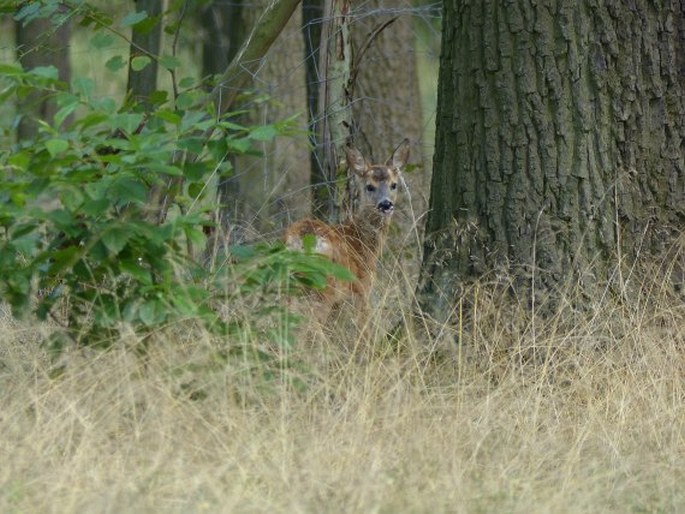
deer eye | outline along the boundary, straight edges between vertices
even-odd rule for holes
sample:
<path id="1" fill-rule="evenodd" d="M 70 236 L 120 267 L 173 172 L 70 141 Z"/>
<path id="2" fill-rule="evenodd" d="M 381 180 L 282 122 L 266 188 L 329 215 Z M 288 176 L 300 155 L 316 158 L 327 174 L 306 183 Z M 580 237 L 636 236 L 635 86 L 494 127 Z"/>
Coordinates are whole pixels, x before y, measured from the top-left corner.
<path id="1" fill-rule="evenodd" d="M 370 184 L 366 185 L 366 191 L 369 192 L 374 192 L 376 191 L 376 187 Z"/>
<path id="2" fill-rule="evenodd" d="M 392 183 L 391 186 L 391 190 L 396 190 L 397 188 L 397 183 Z"/>

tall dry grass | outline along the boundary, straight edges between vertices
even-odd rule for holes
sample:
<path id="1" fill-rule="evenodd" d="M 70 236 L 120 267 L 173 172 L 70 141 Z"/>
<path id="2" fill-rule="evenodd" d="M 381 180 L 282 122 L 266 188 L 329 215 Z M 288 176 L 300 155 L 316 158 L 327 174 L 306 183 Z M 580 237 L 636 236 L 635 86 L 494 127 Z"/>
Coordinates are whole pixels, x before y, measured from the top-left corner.
<path id="1" fill-rule="evenodd" d="M 485 282 L 467 291 L 455 323 L 425 330 L 422 322 L 413 322 L 399 341 L 381 337 L 383 322 L 410 321 L 410 309 L 383 295 L 376 296 L 381 307 L 366 331 L 353 331 L 344 320 L 335 327 L 317 327 L 292 350 L 290 368 L 262 368 L 248 357 L 224 353 L 227 343 L 187 327 L 176 327 L 154 341 L 144 358 L 135 351 L 136 337 L 125 337 L 108 352 L 72 349 L 53 362 L 35 334 L 40 327 L 3 318 L 0 353 L 0 512 L 427 512 L 685 512 L 685 306 L 667 282 L 645 278 L 630 302 L 606 294 L 582 312 L 576 310 L 573 290 L 555 314 L 537 318 L 527 306 L 505 301 Z M 462 346 L 446 344 L 461 335 Z M 264 341 L 248 341 L 264 348 Z"/>

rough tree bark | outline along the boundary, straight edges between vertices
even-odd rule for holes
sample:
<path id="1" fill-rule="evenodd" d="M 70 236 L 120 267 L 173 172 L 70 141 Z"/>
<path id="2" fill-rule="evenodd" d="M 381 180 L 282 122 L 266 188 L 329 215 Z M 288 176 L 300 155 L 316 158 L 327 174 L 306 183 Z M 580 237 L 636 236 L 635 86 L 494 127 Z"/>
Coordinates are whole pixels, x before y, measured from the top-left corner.
<path id="1" fill-rule="evenodd" d="M 639 253 L 665 257 L 674 238 L 682 237 L 685 220 L 685 97 L 684 2 L 678 1 L 653 2 L 646 0 L 585 0 L 578 2 L 535 1 L 507 2 L 445 0 L 440 70 L 436 146 L 422 278 L 418 292 L 423 309 L 441 321 L 447 319 L 463 282 L 497 268 L 513 274 L 530 289 L 551 294 L 567 280 L 579 281 L 583 287 L 608 284 L 623 262 L 630 262 Z"/>
<path id="2" fill-rule="evenodd" d="M 351 105 L 352 99 L 350 87 L 353 54 L 350 33 L 350 22 L 351 0 L 325 0 L 324 11 L 324 21 L 321 39 L 321 71 L 322 75 L 320 103 L 320 122 L 317 129 L 321 144 L 321 162 L 324 187 L 315 184 L 313 201 L 315 214 L 330 221 L 339 221 L 351 214 L 344 185 L 348 180 L 346 165 L 344 165 L 344 147 L 350 138 L 353 123 Z"/>

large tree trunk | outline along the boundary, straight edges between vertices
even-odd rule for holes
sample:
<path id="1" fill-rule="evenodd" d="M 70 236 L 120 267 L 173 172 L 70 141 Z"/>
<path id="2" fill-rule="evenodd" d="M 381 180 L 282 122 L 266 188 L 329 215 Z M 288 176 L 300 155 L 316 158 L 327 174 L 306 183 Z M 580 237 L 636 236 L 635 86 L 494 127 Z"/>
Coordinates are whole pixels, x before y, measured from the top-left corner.
<path id="1" fill-rule="evenodd" d="M 67 21 L 55 27 L 49 19 L 37 19 L 24 25 L 20 22 L 16 24 L 16 38 L 18 59 L 26 70 L 41 66 L 56 66 L 61 81 L 70 82 L 71 72 L 69 57 L 69 46 L 71 35 L 71 23 Z M 28 95 L 22 102 L 19 108 L 22 114 L 17 131 L 18 140 L 34 138 L 38 129 L 37 120 L 42 120 L 50 124 L 57 111 L 57 105 L 45 95 L 35 92 Z"/>
<path id="2" fill-rule="evenodd" d="M 424 310 L 440 320 L 447 319 L 463 282 L 495 268 L 512 274 L 531 291 L 551 293 L 570 279 L 591 291 L 596 284 L 605 285 L 620 274 L 621 263 L 631 262 L 640 253 L 664 257 L 685 223 L 685 167 L 683 151 L 685 128 L 684 3 L 666 0 L 658 9 L 648 0 L 606 0 L 569 3 L 547 0 L 510 3 L 445 1 L 434 168 L 420 296 Z"/>

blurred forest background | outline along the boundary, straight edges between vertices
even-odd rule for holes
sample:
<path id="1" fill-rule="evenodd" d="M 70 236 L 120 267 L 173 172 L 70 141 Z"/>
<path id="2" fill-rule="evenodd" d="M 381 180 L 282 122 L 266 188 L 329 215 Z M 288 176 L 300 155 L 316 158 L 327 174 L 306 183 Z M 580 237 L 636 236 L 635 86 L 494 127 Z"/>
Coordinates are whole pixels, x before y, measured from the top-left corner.
<path id="1" fill-rule="evenodd" d="M 121 319 L 149 327 L 173 318 L 171 311 L 192 317 L 212 303 L 209 296 L 242 287 L 242 279 L 213 275 L 237 258 L 231 252 L 240 245 L 278 241 L 285 226 L 309 214 L 335 223 L 353 216 L 357 192 L 344 164 L 344 145 L 355 144 L 370 161 L 384 163 L 404 138 L 411 140 L 411 157 L 391 239 L 393 252 L 416 282 L 421 252 L 421 232 L 427 207 L 435 118 L 441 7 L 437 2 L 403 2 L 389 6 L 379 1 L 320 0 L 299 2 L 291 0 L 216 1 L 52 2 L 4 3 L 2 54 L 5 81 L 2 136 L 7 152 L 5 222 L 11 241 L 3 248 L 6 274 L 5 295 L 16 313 L 30 308 L 34 291 L 45 292 L 34 312 L 54 318 L 59 297 L 80 298 L 69 310 L 67 325 L 78 327 L 96 304 L 103 318 L 94 317 L 94 326 L 113 326 Z M 101 290 L 102 281 L 113 284 L 111 293 Z M 198 280 L 224 283 L 199 286 Z M 256 282 L 267 283 L 280 272 Z M 191 274 L 198 287 L 187 284 Z"/>
<path id="2" fill-rule="evenodd" d="M 232 174 L 218 185 L 225 210 L 222 216 L 234 242 L 264 237 L 275 237 L 284 224 L 309 213 L 313 190 L 330 187 L 334 178 L 324 172 L 325 146 L 331 136 L 323 134 L 323 122 L 335 108 L 338 98 L 323 99 L 334 71 L 327 69 L 320 51 L 335 43 L 331 1 L 306 1 L 296 8 L 276 42 L 251 73 L 251 81 L 232 110 L 240 111 L 240 122 L 246 125 L 265 125 L 296 116 L 297 135 L 273 137 L 258 148 L 260 155 L 234 157 Z M 408 179 L 417 216 L 426 210 L 430 169 L 425 166 L 432 153 L 440 29 L 440 5 L 435 2 L 397 2 L 391 6 L 376 0 L 358 2 L 338 2 L 351 12 L 347 15 L 350 41 L 358 60 L 347 65 L 354 68 L 353 90 L 348 101 L 352 111 L 345 115 L 351 126 L 338 129 L 337 136 L 352 138 L 366 156 L 383 162 L 404 137 L 411 139 L 414 168 Z M 213 78 L 223 73 L 271 0 L 226 0 L 187 2 L 142 1 L 138 2 L 116 1 L 90 4 L 115 19 L 134 9 L 151 13 L 163 12 L 160 39 L 158 55 L 174 55 L 180 61 L 175 78 L 192 77 L 211 90 Z M 58 12 L 50 19 L 39 19 L 23 27 L 24 20 L 14 22 L 9 15 L 2 18 L 2 60 L 9 63 L 18 58 L 27 67 L 53 65 L 60 69 L 60 77 L 69 82 L 70 77 L 91 77 L 94 82 L 93 97 L 111 97 L 122 103 L 127 87 L 127 74 L 106 64 L 114 57 L 128 54 L 129 48 L 126 38 L 119 38 L 110 45 L 99 47 L 92 45 L 93 28 L 81 26 L 67 16 L 59 23 Z M 151 63 L 143 80 L 157 79 L 159 89 L 172 92 L 172 74 Z M 416 223 L 405 200 L 401 206 L 405 229 Z M 20 116 L 17 106 L 8 101 L 3 107 L 3 116 Z M 331 206 L 316 205 L 319 215 L 330 214 Z M 20 137 L 28 137 L 26 122 L 18 124 Z M 39 108 L 28 100 L 20 108 Z M 50 109 L 42 112 L 50 118 Z"/>

